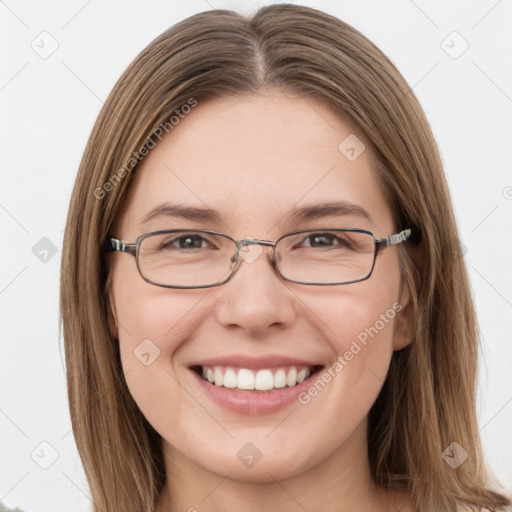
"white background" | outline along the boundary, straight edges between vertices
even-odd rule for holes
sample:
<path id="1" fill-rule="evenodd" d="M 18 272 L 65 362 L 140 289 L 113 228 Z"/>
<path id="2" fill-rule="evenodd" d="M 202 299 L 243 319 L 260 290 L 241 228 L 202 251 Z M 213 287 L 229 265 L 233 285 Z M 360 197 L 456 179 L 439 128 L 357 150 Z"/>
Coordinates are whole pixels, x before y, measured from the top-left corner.
<path id="1" fill-rule="evenodd" d="M 67 207 L 82 152 L 100 108 L 121 73 L 142 48 L 171 25 L 192 14 L 213 8 L 232 8 L 247 14 L 266 2 L 233 2 L 214 0 L 140 2 L 87 0 L 37 2 L 6 0 L 0 2 L 0 29 L 2 64 L 0 69 L 1 143 L 0 227 L 2 236 L 0 282 L 1 347 L 0 364 L 0 502 L 27 511 L 81 511 L 90 508 L 87 486 L 70 429 L 62 349 L 58 331 L 58 294 L 60 257 Z M 454 1 L 430 0 L 348 1 L 295 2 L 322 9 L 348 22 L 376 43 L 393 61 L 411 85 L 426 112 L 439 145 L 449 181 L 479 317 L 484 347 L 479 402 L 481 433 L 490 464 L 505 486 L 512 492 L 512 370 L 512 275 L 511 266 L 512 240 L 512 66 L 511 0 Z M 56 254 L 42 263 L 31 250 L 45 236 L 56 246 Z M 45 49 L 52 47 L 45 30 L 58 44 L 57 50 L 44 60 L 32 48 L 45 37 Z M 49 469 L 42 469 L 34 460 L 51 462 L 51 448 L 39 443 L 48 442 L 59 455 Z M 465 42 L 452 31 L 457 31 L 470 46 L 459 58 L 452 58 Z"/>

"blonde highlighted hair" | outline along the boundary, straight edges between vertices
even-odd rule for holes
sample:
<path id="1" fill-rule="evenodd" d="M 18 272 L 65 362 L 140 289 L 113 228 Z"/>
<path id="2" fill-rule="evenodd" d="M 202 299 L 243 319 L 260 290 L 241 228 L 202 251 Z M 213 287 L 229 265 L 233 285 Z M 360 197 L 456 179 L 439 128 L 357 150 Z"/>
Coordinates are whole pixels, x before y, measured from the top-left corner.
<path id="1" fill-rule="evenodd" d="M 140 154 L 155 138 L 153 134 L 192 98 L 196 100 L 251 94 L 269 86 L 323 102 L 353 125 L 378 158 L 378 175 L 392 208 L 398 229 L 413 226 L 422 238 L 416 249 L 400 246 L 401 270 L 413 293 L 412 311 L 415 321 L 415 335 L 410 345 L 393 355 L 388 377 L 369 415 L 368 444 L 370 470 L 377 485 L 409 490 L 419 511 L 456 511 L 462 506 L 471 509 L 505 510 L 511 501 L 491 488 L 481 452 L 475 403 L 478 348 L 478 329 L 466 270 L 458 238 L 451 201 L 437 147 L 424 113 L 409 86 L 389 59 L 361 33 L 340 20 L 315 9 L 287 4 L 263 7 L 249 18 L 227 10 L 213 10 L 191 16 L 160 35 L 134 60 L 116 84 L 99 115 L 85 150 L 70 202 L 62 254 L 60 303 L 66 362 L 69 403 L 74 436 L 90 487 L 95 512 L 153 512 L 166 477 L 160 437 L 146 420 L 129 394 L 120 360 L 118 343 L 110 331 L 108 271 L 101 246 L 120 210 Z M 469 453 L 467 460 L 454 470 L 440 455 L 454 441 Z"/>

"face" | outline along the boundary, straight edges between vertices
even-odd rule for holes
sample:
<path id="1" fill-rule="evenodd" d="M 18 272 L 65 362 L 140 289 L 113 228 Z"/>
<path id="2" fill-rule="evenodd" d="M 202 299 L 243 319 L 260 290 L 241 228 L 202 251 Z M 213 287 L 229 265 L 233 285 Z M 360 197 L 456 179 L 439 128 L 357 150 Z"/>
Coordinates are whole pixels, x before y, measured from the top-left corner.
<path id="1" fill-rule="evenodd" d="M 382 386 L 393 351 L 404 347 L 410 337 L 404 312 L 408 298 L 405 287 L 402 293 L 397 247 L 380 251 L 371 277 L 363 282 L 333 286 L 303 285 L 283 280 L 271 266 L 269 247 L 251 245 L 233 278 L 219 286 L 200 289 L 176 289 L 154 286 L 141 278 L 132 255 L 118 253 L 108 255 L 112 278 L 111 298 L 118 324 L 110 328 L 119 339 L 121 358 L 129 390 L 145 417 L 162 437 L 167 456 L 199 470 L 243 481 L 260 482 L 296 476 L 337 457 L 358 459 L 366 446 L 366 417 Z M 252 96 L 200 102 L 145 158 L 137 170 L 112 235 L 129 243 L 146 232 L 169 229 L 209 229 L 226 233 L 238 241 L 248 237 L 272 241 L 289 232 L 309 229 L 360 228 L 374 232 L 378 238 L 394 234 L 396 225 L 374 171 L 375 161 L 368 146 L 357 158 L 341 143 L 354 132 L 348 124 L 319 102 L 289 97 L 273 89 Z M 366 211 L 368 218 L 354 210 L 296 221 L 290 216 L 294 209 L 342 200 Z M 147 214 L 162 203 L 216 210 L 220 218 L 199 220 L 161 214 L 144 223 Z M 266 391 L 232 388 L 251 386 L 251 379 L 261 386 L 280 386 Z"/>

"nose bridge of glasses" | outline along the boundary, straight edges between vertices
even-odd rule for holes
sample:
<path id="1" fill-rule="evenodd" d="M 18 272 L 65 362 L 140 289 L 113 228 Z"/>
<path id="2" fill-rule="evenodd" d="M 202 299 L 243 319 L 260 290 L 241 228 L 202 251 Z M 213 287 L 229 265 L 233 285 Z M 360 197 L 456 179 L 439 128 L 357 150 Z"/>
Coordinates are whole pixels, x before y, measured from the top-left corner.
<path id="1" fill-rule="evenodd" d="M 236 259 L 237 264 L 235 270 L 237 270 L 239 266 L 242 259 L 248 263 L 251 263 L 257 259 L 263 252 L 262 246 L 267 246 L 272 248 L 272 253 L 270 256 L 271 261 L 273 261 L 273 252 L 276 242 L 265 240 L 256 239 L 249 237 L 237 242 L 236 243 L 237 248 L 235 256 L 232 259 L 233 263 Z M 259 246 L 258 248 L 250 252 L 247 247 L 251 245 Z"/>
<path id="2" fill-rule="evenodd" d="M 277 243 L 272 241 L 267 240 L 263 240 L 255 239 L 251 237 L 249 237 L 245 239 L 238 242 L 237 245 L 240 248 L 250 245 L 260 245 L 273 247 Z"/>

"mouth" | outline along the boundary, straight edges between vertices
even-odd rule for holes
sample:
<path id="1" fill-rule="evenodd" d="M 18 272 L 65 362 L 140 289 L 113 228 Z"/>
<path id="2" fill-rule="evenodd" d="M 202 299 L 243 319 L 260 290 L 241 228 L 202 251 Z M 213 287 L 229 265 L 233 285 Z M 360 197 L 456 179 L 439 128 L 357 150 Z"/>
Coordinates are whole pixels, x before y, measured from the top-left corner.
<path id="1" fill-rule="evenodd" d="M 312 381 L 327 366 L 305 359 L 299 359 L 282 354 L 268 354 L 256 357 L 248 354 L 239 353 L 226 356 L 214 357 L 193 363 L 188 367 L 199 392 L 213 405 L 221 407 L 237 414 L 254 415 L 270 414 L 281 410 L 286 407 L 298 402 L 298 397 L 310 387 Z"/>
<path id="2" fill-rule="evenodd" d="M 314 365 L 310 366 L 300 365 L 283 366 L 255 369 L 231 366 L 211 365 L 194 365 L 189 368 L 194 372 L 204 381 L 210 385 L 220 388 L 223 388 L 238 392 L 267 393 L 297 387 L 306 381 L 310 379 L 325 367 L 321 365 Z"/>

